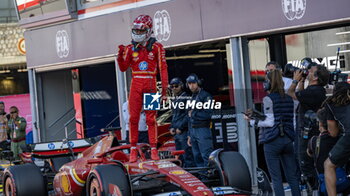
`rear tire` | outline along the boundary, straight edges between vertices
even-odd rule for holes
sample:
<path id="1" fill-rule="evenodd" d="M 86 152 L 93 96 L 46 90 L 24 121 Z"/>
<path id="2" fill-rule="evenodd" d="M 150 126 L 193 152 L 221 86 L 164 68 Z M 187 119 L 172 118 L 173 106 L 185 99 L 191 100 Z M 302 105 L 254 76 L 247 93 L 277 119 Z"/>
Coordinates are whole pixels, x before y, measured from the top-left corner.
<path id="1" fill-rule="evenodd" d="M 93 196 L 91 195 L 100 196 L 108 196 L 113 194 L 113 192 L 110 192 L 110 184 L 115 185 L 117 186 L 122 196 L 123 195 L 127 196 L 131 195 L 131 186 L 128 174 L 124 168 L 120 165 L 100 165 L 95 168 L 89 175 L 87 183 L 86 191 L 88 196 Z"/>
<path id="2" fill-rule="evenodd" d="M 36 165 L 32 164 L 26 164 L 22 165 L 17 165 L 9 167 L 5 172 L 3 176 L 3 192 L 5 196 L 34 196 L 32 195 L 39 196 L 45 196 L 48 194 L 44 178 L 40 170 Z"/>
<path id="3" fill-rule="evenodd" d="M 223 185 L 226 185 L 231 186 L 239 189 L 247 191 L 251 191 L 252 190 L 251 183 L 251 178 L 248 166 L 245 160 L 241 154 L 237 152 L 229 151 L 226 152 L 221 152 L 219 156 L 219 158 L 221 163 L 221 167 L 222 169 L 227 183 Z"/>

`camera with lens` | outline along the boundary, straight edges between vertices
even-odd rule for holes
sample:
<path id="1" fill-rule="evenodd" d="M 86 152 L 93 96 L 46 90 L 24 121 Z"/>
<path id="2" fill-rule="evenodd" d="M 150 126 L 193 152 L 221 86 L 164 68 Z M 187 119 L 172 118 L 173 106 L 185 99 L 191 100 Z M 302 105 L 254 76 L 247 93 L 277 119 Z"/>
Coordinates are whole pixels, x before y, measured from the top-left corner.
<path id="1" fill-rule="evenodd" d="M 303 136 L 302 134 L 303 139 L 309 139 L 309 135 L 315 130 L 318 130 L 317 118 L 317 114 L 313 111 L 311 110 L 307 110 L 304 116 L 305 120 L 304 121 L 304 125 Z"/>
<path id="2" fill-rule="evenodd" d="M 343 73 L 342 74 L 340 69 L 339 69 L 337 69 L 332 72 L 330 72 L 329 83 L 329 84 L 334 85 L 339 82 L 347 82 L 348 76 L 348 74 Z"/>
<path id="3" fill-rule="evenodd" d="M 306 78 L 308 74 L 308 70 L 313 66 L 317 65 L 316 63 L 312 62 L 311 58 L 305 57 L 307 58 L 302 59 L 301 62 L 301 68 L 293 66 L 293 65 L 289 63 L 285 65 L 284 70 L 284 76 L 292 78 L 295 71 L 300 70 L 302 71 L 302 77 Z"/>

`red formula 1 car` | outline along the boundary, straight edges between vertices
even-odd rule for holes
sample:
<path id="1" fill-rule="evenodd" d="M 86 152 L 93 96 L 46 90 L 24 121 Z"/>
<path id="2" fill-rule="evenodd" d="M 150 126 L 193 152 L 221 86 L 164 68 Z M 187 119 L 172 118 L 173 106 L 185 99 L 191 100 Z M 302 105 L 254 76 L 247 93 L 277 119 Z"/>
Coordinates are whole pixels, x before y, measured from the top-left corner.
<path id="1" fill-rule="evenodd" d="M 179 160 L 174 158 L 162 159 L 158 161 L 150 160 L 150 146 L 146 144 L 138 144 L 139 159 L 134 163 L 128 163 L 130 145 L 122 145 L 112 133 L 92 145 L 87 139 L 64 142 L 43 143 L 34 145 L 31 154 L 26 158 L 41 158 L 42 161 L 12 166 L 6 169 L 3 176 L 3 190 L 5 195 L 28 195 L 32 196 L 51 195 L 95 195 L 99 196 L 140 195 L 154 195 L 161 196 L 169 195 L 173 196 L 178 195 L 251 195 L 251 180 L 248 168 L 243 157 L 238 152 L 225 152 L 221 150 L 216 150 L 211 154 L 209 167 L 199 168 L 182 168 Z M 171 155 L 178 155 L 184 151 L 173 151 Z"/>

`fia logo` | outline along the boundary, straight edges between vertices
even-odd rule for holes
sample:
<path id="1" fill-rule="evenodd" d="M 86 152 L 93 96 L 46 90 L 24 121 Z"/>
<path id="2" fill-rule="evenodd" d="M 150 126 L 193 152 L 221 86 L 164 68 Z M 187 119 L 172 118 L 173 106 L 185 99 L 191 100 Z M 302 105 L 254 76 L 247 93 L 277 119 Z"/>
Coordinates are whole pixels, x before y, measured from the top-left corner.
<path id="1" fill-rule="evenodd" d="M 171 21 L 169 13 L 165 10 L 161 10 L 163 11 L 157 11 L 154 16 L 154 33 L 157 40 L 157 41 L 161 42 L 162 41 L 166 41 L 170 38 L 171 30 Z"/>
<path id="2" fill-rule="evenodd" d="M 295 19 L 301 19 L 305 13 L 306 7 L 306 0 L 282 0 L 282 9 L 284 14 L 287 19 L 291 21 Z"/>
<path id="3" fill-rule="evenodd" d="M 61 31 L 57 31 L 56 36 L 56 51 L 59 58 L 66 58 L 68 56 L 69 52 L 69 48 L 70 42 L 68 34 L 65 30 L 59 30 Z"/>
<path id="4" fill-rule="evenodd" d="M 144 93 L 143 96 L 143 109 L 146 110 L 160 110 L 160 99 L 161 95 L 157 92 L 158 93 Z"/>

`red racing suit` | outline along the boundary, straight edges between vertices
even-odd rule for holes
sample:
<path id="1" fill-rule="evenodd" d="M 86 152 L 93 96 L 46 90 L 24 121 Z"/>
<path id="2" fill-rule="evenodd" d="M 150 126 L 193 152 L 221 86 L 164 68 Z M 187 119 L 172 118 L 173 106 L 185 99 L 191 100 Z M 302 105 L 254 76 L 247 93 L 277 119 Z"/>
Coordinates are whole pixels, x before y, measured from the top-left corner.
<path id="1" fill-rule="evenodd" d="M 166 97 L 166 91 L 168 87 L 168 77 L 167 66 L 165 56 L 165 51 L 161 43 L 155 42 L 155 38 L 151 38 L 146 46 L 138 45 L 136 50 L 134 44 L 132 44 L 125 46 L 119 46 L 119 51 L 117 60 L 120 70 L 124 73 L 130 66 L 132 70 L 132 78 L 129 97 L 129 109 L 130 115 L 129 124 L 130 128 L 129 135 L 131 145 L 136 146 L 138 139 L 138 125 L 141 111 L 143 104 L 143 93 L 157 93 L 156 83 L 158 70 L 160 71 L 160 75 L 162 82 L 162 95 Z M 155 110 L 145 110 L 146 116 L 146 122 L 148 129 L 149 140 L 151 147 L 156 147 L 157 143 L 157 135 L 156 112 Z M 153 44 L 148 43 L 153 40 Z"/>

